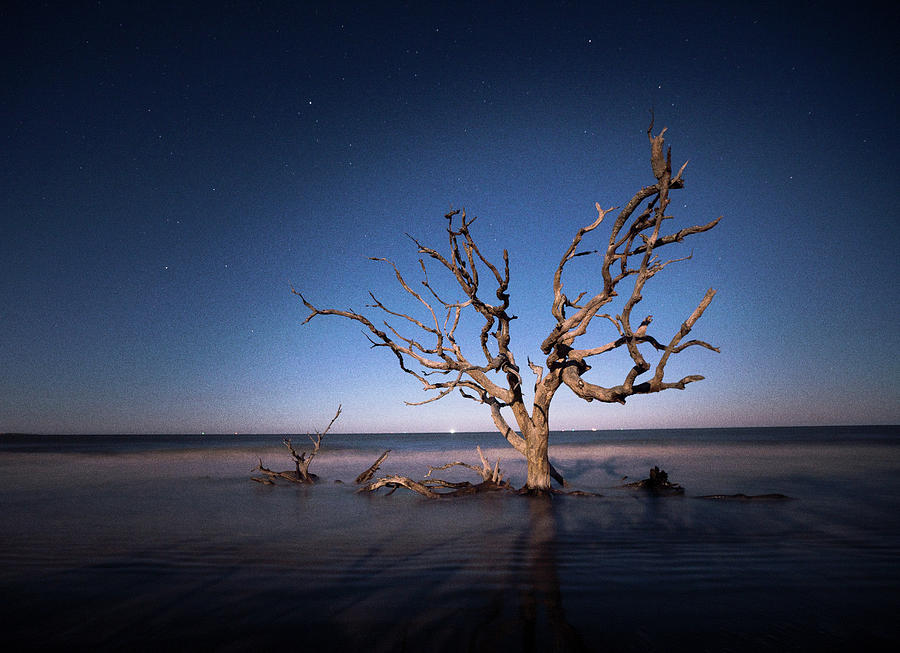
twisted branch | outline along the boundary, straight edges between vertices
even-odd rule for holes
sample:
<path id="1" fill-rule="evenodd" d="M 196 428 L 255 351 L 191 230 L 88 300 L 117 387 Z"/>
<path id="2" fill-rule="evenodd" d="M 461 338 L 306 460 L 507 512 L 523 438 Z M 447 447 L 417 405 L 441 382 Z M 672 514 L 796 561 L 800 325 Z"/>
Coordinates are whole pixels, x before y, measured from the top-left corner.
<path id="1" fill-rule="evenodd" d="M 554 301 L 550 311 L 557 323 L 540 348 L 547 356 L 547 368 L 563 383 L 584 400 L 623 403 L 628 396 L 684 387 L 704 377 L 691 374 L 675 382 L 664 380 L 665 367 L 672 356 L 694 345 L 718 352 L 718 348 L 702 340 L 682 341 L 709 305 L 715 293 L 711 288 L 691 315 L 665 345 L 647 332 L 653 316 L 644 318 L 637 329 L 632 329 L 632 313 L 643 298 L 642 291 L 649 280 L 671 264 L 689 260 L 691 255 L 660 261 L 655 254 L 656 250 L 716 227 L 720 218 L 705 224 L 686 227 L 667 235 L 661 235 L 663 222 L 674 219 L 665 213 L 670 203 L 669 191 L 682 188 L 686 162 L 673 178 L 671 166 L 671 149 L 664 149 L 665 127 L 654 137 L 652 120 L 647 132 L 651 151 L 651 168 L 658 183 L 640 189 L 622 209 L 612 226 L 607 248 L 602 255 L 600 274 L 603 281 L 602 289 L 581 305 L 575 313 L 567 317 L 564 308 L 570 305 L 562 291 L 562 276 L 565 263 L 586 252 L 577 252 L 577 248 L 585 234 L 596 228 L 611 209 L 604 210 L 597 204 L 599 218 L 576 233 L 557 269 L 554 279 Z M 605 387 L 590 383 L 581 377 L 592 368 L 584 360 L 620 348 L 626 348 L 633 363 L 620 385 Z M 593 319 L 598 315 L 612 321 L 619 337 L 604 344 L 579 349 L 574 346 L 576 339 L 585 334 Z M 620 314 L 613 317 L 598 310 L 619 295 L 622 282 L 629 277 L 634 279 Z M 654 368 L 643 356 L 642 345 L 662 353 Z M 654 374 L 649 382 L 637 383 L 638 378 L 652 369 Z"/>

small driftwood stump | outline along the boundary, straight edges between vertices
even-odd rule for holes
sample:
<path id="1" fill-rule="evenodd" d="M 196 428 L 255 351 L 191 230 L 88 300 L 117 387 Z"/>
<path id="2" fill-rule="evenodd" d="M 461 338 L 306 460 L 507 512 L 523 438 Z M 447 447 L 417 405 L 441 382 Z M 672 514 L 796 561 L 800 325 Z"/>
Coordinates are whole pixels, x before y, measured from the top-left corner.
<path id="1" fill-rule="evenodd" d="M 684 488 L 678 484 L 668 481 L 668 475 L 664 470 L 660 470 L 658 466 L 655 466 L 649 470 L 649 477 L 640 481 L 629 483 L 624 486 L 628 488 L 644 490 L 657 495 L 679 495 L 684 493 Z"/>

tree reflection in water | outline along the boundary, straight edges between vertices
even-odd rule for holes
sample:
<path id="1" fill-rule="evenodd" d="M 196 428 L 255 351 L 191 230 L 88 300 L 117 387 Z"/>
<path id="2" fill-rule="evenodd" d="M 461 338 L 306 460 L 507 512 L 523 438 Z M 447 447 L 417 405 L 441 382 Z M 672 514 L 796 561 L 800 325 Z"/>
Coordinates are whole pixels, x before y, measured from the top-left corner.
<path id="1" fill-rule="evenodd" d="M 523 649 L 527 651 L 547 650 L 552 641 L 552 651 L 586 651 L 578 631 L 567 621 L 564 609 L 557 565 L 557 525 L 552 496 L 529 497 L 529 518 L 528 545 L 523 552 L 527 558 L 527 572 L 530 577 L 530 585 L 523 587 L 521 598 L 521 609 L 523 624 Z"/>
<path id="2" fill-rule="evenodd" d="M 512 593 L 509 587 L 497 591 L 492 598 L 481 622 L 474 630 L 468 651 L 549 651 L 579 653 L 588 651 L 579 633 L 566 619 L 557 564 L 557 520 L 552 495 L 526 497 L 528 517 L 527 524 L 514 546 L 510 548 L 508 561 L 511 574 Z"/>

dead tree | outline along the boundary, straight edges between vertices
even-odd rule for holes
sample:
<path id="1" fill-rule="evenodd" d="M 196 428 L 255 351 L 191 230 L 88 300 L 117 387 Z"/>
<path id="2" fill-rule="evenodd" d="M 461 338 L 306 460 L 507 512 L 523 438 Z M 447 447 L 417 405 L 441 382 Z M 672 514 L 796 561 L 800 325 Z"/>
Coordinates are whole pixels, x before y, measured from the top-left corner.
<path id="1" fill-rule="evenodd" d="M 654 137 L 652 120 L 647 132 L 654 183 L 641 188 L 623 206 L 605 209 L 596 203 L 598 217 L 577 231 L 553 274 L 550 311 L 556 323 L 539 347 L 546 358 L 542 367 L 528 359 L 528 366 L 536 376 L 530 409 L 523 388 L 525 382 L 510 345 L 510 327 L 509 258 L 505 249 L 501 266 L 490 262 L 476 243 L 469 229 L 476 218 L 468 218 L 464 210 L 453 210 L 446 215 L 449 253 L 443 254 L 411 237 L 421 255 L 422 289 L 414 289 L 391 260 L 372 258 L 391 266 L 401 288 L 424 309 L 425 319 L 390 309 L 372 294 L 370 308 L 386 317 L 380 326 L 360 312 L 317 307 L 292 288 L 310 312 L 303 324 L 320 315 L 340 316 L 363 324 L 373 347 L 386 347 L 396 356 L 401 370 L 417 379 L 433 396 L 414 405 L 438 400 L 454 392 L 488 407 L 498 431 L 527 461 L 527 489 L 542 491 L 550 488 L 551 477 L 565 483 L 548 459 L 550 403 L 562 385 L 586 401 L 624 404 L 629 396 L 683 388 L 704 378 L 698 374 L 667 381 L 664 370 L 672 357 L 694 346 L 719 351 L 703 340 L 684 340 L 712 301 L 715 291 L 710 288 L 680 327 L 663 340 L 649 333 L 652 316 L 634 316 L 646 283 L 672 263 L 689 259 L 691 255 L 665 260 L 659 258 L 658 250 L 715 227 L 720 219 L 663 233 L 663 225 L 674 219 L 668 212 L 671 191 L 683 189 L 685 164 L 673 176 L 670 149 L 664 152 L 665 127 Z M 598 356 L 624 347 L 633 362 L 619 385 L 605 386 L 590 381 L 585 376 Z M 576 257 L 598 262 L 598 288 L 571 296 L 564 293 L 563 274 Z M 463 312 L 475 313 L 482 324 L 476 348 L 480 360 L 470 357 L 456 337 Z M 462 294 L 456 301 L 439 295 L 429 278 L 426 261 L 451 275 Z M 593 250 L 579 250 L 583 239 L 613 214 L 608 240 Z M 611 335 L 582 345 L 595 318 L 607 325 Z M 512 429 L 502 409 L 509 409 L 519 430 Z M 616 313 L 606 307 L 618 297 L 623 303 Z M 419 336 L 405 335 L 396 324 L 402 325 Z M 644 355 L 654 354 L 653 365 Z"/>
<path id="2" fill-rule="evenodd" d="M 320 433 L 316 430 L 316 438 L 309 434 L 307 436 L 313 444 L 313 450 L 309 453 L 295 451 L 291 438 L 284 438 L 283 443 L 288 449 L 295 464 L 295 470 L 276 472 L 264 467 L 260 457 L 257 467 L 252 471 L 258 471 L 264 475 L 260 477 L 250 477 L 255 481 L 265 484 L 274 484 L 276 478 L 296 483 L 311 484 L 316 482 L 318 476 L 309 472 L 309 467 L 312 461 L 318 453 L 323 439 L 342 412 L 340 404 L 335 415 L 324 431 Z"/>

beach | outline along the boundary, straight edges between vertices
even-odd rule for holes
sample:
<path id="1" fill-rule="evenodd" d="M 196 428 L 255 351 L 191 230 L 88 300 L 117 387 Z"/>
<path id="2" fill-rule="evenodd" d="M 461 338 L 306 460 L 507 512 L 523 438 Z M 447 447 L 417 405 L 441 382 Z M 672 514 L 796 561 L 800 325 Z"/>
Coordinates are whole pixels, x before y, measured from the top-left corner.
<path id="1" fill-rule="evenodd" d="M 536 650 L 615 651 L 885 650 L 900 633 L 895 616 L 900 603 L 900 482 L 900 431 L 895 427 L 844 427 L 836 429 L 755 429 L 563 433 L 551 438 L 551 458 L 575 488 L 604 495 L 535 499 L 500 493 L 434 501 L 405 491 L 359 495 L 352 480 L 388 448 L 393 450 L 380 471 L 422 477 L 429 466 L 460 459 L 477 464 L 476 443 L 517 482 L 524 480 L 524 462 L 495 434 L 330 434 L 311 469 L 322 478 L 316 486 L 262 485 L 249 480 L 259 457 L 270 468 L 290 469 L 289 457 L 276 436 L 0 436 L 0 592 L 0 626 L 15 650 L 259 650 L 267 648 L 385 651 L 523 651 Z M 655 497 L 620 486 L 643 477 L 654 464 L 687 489 L 683 496 Z M 746 501 L 700 498 L 701 495 L 786 494 L 786 500 Z M 470 480 L 464 470 L 450 470 L 444 477 Z"/>

